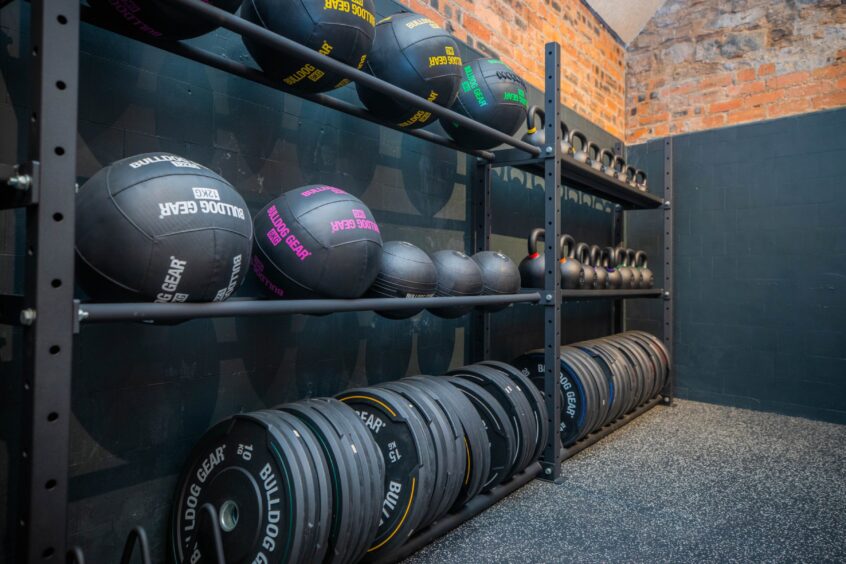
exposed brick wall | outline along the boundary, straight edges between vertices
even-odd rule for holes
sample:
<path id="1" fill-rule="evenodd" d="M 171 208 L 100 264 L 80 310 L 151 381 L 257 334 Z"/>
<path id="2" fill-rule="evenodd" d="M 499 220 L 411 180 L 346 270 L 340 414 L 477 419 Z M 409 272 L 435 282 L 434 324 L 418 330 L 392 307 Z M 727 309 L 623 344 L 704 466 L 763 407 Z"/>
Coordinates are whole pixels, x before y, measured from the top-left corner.
<path id="1" fill-rule="evenodd" d="M 414 11 L 425 15 L 447 28 L 459 38 L 483 52 L 498 56 L 531 84 L 543 90 L 543 49 L 546 41 L 557 40 L 562 46 L 562 103 L 618 138 L 623 138 L 625 129 L 624 64 L 625 50 L 580 0 L 398 0 Z"/>
<path id="2" fill-rule="evenodd" d="M 632 143 L 666 135 L 695 131 L 837 107 L 846 106 L 846 2 L 836 0 L 668 0 L 628 48 L 626 60 L 627 110 L 627 142 Z"/>

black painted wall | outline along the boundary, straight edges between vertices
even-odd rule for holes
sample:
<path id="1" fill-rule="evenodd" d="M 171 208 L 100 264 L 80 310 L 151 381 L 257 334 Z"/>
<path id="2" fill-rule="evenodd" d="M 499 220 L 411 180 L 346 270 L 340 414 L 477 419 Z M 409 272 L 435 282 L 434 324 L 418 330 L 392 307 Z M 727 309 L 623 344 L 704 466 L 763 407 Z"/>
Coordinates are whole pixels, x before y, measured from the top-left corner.
<path id="1" fill-rule="evenodd" d="M 846 423 L 846 223 L 846 108 L 674 137 L 675 210 L 675 359 L 677 390 L 681 397 Z M 664 146 L 660 140 L 629 149 L 633 161 L 649 166 L 650 178 L 659 179 Z M 631 240 L 641 237 L 653 246 L 654 219 L 629 222 Z"/>
<path id="2" fill-rule="evenodd" d="M 444 321 L 425 313 L 406 321 L 387 321 L 368 312 L 319 317 L 299 316 L 194 321 L 171 327 L 132 324 L 85 326 L 75 342 L 72 404 L 69 539 L 84 548 L 89 562 L 117 562 L 126 533 L 138 523 L 148 528 L 156 562 L 165 560 L 166 530 L 175 479 L 191 446 L 211 423 L 234 413 L 267 407 L 302 397 L 333 394 L 349 386 L 369 384 L 417 373 L 439 373 L 463 363 L 468 320 Z M 253 212 L 284 191 L 312 182 L 336 184 L 361 197 L 373 210 L 386 240 L 406 239 L 431 252 L 446 248 L 470 250 L 467 191 L 470 162 L 465 156 L 340 114 L 167 54 L 83 24 L 77 172 L 81 183 L 111 161 L 141 152 L 167 150 L 202 163 L 221 173 L 241 191 Z M 29 4 L 18 0 L 0 10 L 0 162 L 15 163 L 26 158 L 30 74 L 23 61 L 28 50 Z M 12 561 L 16 499 L 21 365 L 21 331 L 0 325 L 0 554 Z M 543 221 L 542 183 L 518 171 L 494 171 L 494 246 L 518 261 L 526 254 L 524 236 Z M 519 305 L 493 316 L 495 358 L 506 360 L 542 344 L 541 308 Z M 565 227 L 578 238 L 607 245 L 610 241 L 610 205 L 568 190 Z M 0 292 L 22 291 L 23 223 L 21 212 L 0 212 Z M 598 336 L 610 331 L 608 305 L 592 303 L 567 306 L 566 341 Z M 237 59 L 249 60 L 239 38 L 220 30 L 196 42 Z M 567 111 L 566 120 L 606 147 L 617 140 Z M 381 0 L 376 2 L 380 16 L 396 11 L 397 5 Z M 356 101 L 352 86 L 335 93 L 346 100 Z M 249 281 L 238 295 L 254 295 L 255 286 Z M 540 102 L 538 91 L 531 91 L 529 99 Z"/>

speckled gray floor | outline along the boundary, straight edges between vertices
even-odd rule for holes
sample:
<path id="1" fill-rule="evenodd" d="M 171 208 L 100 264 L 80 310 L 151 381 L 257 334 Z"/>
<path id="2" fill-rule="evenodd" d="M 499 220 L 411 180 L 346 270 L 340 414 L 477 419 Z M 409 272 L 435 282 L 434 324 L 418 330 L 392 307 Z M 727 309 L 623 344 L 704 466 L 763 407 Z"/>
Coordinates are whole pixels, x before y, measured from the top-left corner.
<path id="1" fill-rule="evenodd" d="M 679 400 L 672 408 L 658 407 L 563 464 L 564 483 L 559 486 L 535 480 L 479 516 L 407 559 L 411 563 L 645 561 L 672 561 L 677 562 L 846 561 L 846 426 Z"/>

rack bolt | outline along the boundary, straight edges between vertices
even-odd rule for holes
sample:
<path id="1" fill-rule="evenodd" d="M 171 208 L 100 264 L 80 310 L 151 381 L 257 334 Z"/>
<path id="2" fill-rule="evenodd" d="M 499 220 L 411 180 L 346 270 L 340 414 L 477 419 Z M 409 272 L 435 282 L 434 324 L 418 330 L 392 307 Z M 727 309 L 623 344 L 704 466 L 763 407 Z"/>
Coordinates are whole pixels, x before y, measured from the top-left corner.
<path id="1" fill-rule="evenodd" d="M 547 146 L 545 149 L 545 151 L 547 154 L 551 154 L 553 152 L 553 148 L 551 146 Z"/>
<path id="2" fill-rule="evenodd" d="M 20 321 L 22 325 L 27 326 L 31 326 L 35 321 L 37 316 L 35 310 L 31 308 L 26 308 L 21 311 L 20 316 Z"/>
<path id="3" fill-rule="evenodd" d="M 546 301 L 552 301 L 553 297 L 551 294 L 547 294 L 545 297 Z"/>
<path id="4" fill-rule="evenodd" d="M 78 313 L 78 320 L 81 321 L 87 320 L 89 316 L 89 312 L 81 308 L 79 308 Z"/>
<path id="5" fill-rule="evenodd" d="M 552 469 L 550 468 L 545 468 L 544 473 L 547 475 L 551 475 L 552 473 Z"/>
<path id="6" fill-rule="evenodd" d="M 663 297 L 665 300 L 669 300 L 670 298 L 670 292 L 665 290 L 663 293 Z"/>
<path id="7" fill-rule="evenodd" d="M 24 191 L 30 189 L 32 182 L 32 177 L 27 174 L 18 174 L 11 177 L 6 180 L 7 186 L 13 189 Z"/>
<path id="8" fill-rule="evenodd" d="M 669 200 L 665 200 L 663 203 L 663 205 L 664 209 L 669 210 L 671 207 L 671 203 Z"/>

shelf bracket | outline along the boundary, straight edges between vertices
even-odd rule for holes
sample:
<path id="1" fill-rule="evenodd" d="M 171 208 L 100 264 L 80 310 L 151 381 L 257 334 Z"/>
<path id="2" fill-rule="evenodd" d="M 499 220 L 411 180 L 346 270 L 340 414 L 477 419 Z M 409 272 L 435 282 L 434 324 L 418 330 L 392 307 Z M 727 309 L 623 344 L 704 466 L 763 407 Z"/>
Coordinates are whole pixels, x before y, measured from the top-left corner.
<path id="1" fill-rule="evenodd" d="M 0 164 L 0 209 L 10 209 L 30 206 L 38 203 L 40 182 L 40 167 L 38 161 L 29 161 L 18 165 Z"/>

